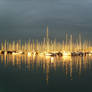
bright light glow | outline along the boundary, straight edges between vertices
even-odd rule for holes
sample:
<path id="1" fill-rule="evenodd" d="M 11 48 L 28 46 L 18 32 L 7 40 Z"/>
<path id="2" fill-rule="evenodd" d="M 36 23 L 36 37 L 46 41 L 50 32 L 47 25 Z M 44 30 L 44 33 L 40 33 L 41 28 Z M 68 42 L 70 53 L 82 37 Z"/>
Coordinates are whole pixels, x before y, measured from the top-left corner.
<path id="1" fill-rule="evenodd" d="M 14 53 L 13 51 L 12 55 L 16 55 L 15 51 Z"/>
<path id="2" fill-rule="evenodd" d="M 44 53 L 39 53 L 39 56 L 42 57 L 44 56 Z"/>
<path id="3" fill-rule="evenodd" d="M 22 51 L 17 51 L 16 53 L 20 54 L 24 53 Z"/>
<path id="4" fill-rule="evenodd" d="M 64 56 L 71 56 L 71 53 L 69 52 L 65 52 L 64 50 L 63 55 Z"/>
<path id="5" fill-rule="evenodd" d="M 62 58 L 64 62 L 71 61 L 71 56 L 63 56 Z"/>
<path id="6" fill-rule="evenodd" d="M 31 52 L 28 52 L 28 56 L 31 56 Z"/>
<path id="7" fill-rule="evenodd" d="M 50 59 L 50 56 L 46 56 L 46 60 Z"/>
<path id="8" fill-rule="evenodd" d="M 5 51 L 4 54 L 7 55 L 7 51 Z"/>
<path id="9" fill-rule="evenodd" d="M 52 41 L 50 40 L 48 36 L 49 36 L 48 33 L 48 27 L 47 29 L 47 36 L 42 42 L 38 42 L 37 40 L 37 42 L 33 40 L 34 41 L 25 41 L 25 43 L 21 41 L 16 41 L 10 42 L 6 41 L 4 42 L 0 42 L 0 54 L 6 54 L 4 55 L 8 54 L 17 55 L 22 55 L 22 54 L 30 56 L 32 55 L 33 56 L 39 55 L 40 56 L 63 56 L 61 55 L 66 56 L 81 56 L 85 55 L 83 56 L 90 54 L 92 54 L 92 44 L 91 46 L 90 41 L 86 41 L 86 39 L 83 43 L 81 40 L 81 36 L 80 35 L 78 40 L 77 38 L 75 43 L 73 40 L 72 36 L 71 34 L 69 39 L 68 40 L 66 36 L 66 41 L 61 42 L 63 43 L 59 42 L 56 42 L 56 40 Z"/>
<path id="10" fill-rule="evenodd" d="M 47 56 L 51 56 L 53 54 L 48 53 L 44 54 Z"/>
<path id="11" fill-rule="evenodd" d="M 54 63 L 54 57 L 51 57 L 51 63 Z"/>

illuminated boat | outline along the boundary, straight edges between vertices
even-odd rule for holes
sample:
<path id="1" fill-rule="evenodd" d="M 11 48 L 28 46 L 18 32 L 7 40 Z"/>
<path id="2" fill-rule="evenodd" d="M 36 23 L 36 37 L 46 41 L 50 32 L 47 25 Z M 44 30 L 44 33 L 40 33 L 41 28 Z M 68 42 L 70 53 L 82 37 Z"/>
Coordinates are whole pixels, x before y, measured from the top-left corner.
<path id="1" fill-rule="evenodd" d="M 16 51 L 7 51 L 7 55 L 8 54 L 16 53 Z"/>
<path id="2" fill-rule="evenodd" d="M 71 52 L 67 51 L 66 53 L 65 51 L 61 54 L 64 56 L 71 56 Z"/>
<path id="3" fill-rule="evenodd" d="M 58 54 L 54 53 L 47 53 L 44 55 L 49 56 L 56 56 Z"/>
<path id="4" fill-rule="evenodd" d="M 24 54 L 24 52 L 20 50 L 21 51 L 17 51 L 14 53 L 19 54 Z"/>
<path id="5" fill-rule="evenodd" d="M 82 52 L 73 52 L 72 51 L 71 56 L 83 56 L 86 55 Z"/>

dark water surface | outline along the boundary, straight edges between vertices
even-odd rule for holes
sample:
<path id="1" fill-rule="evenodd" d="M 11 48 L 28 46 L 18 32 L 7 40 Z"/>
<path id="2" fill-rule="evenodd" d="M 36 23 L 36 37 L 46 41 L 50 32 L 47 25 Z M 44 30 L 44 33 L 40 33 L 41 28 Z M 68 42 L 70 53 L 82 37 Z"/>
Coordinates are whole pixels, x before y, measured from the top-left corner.
<path id="1" fill-rule="evenodd" d="M 92 56 L 78 57 L 69 57 L 71 56 L 65 57 L 43 57 L 35 56 L 30 57 L 26 56 L 16 56 L 8 55 L 6 56 L 0 55 L 0 91 L 3 92 L 23 92 L 27 91 L 34 92 L 54 92 L 61 91 L 65 92 L 69 91 L 74 92 L 80 92 L 82 91 L 87 92 L 92 91 Z"/>

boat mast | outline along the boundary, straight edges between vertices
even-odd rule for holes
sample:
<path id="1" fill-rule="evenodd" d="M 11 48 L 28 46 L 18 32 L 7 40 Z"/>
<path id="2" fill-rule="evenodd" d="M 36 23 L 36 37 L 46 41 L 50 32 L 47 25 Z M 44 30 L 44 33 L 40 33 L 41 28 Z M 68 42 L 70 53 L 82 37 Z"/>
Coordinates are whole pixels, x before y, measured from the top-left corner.
<path id="1" fill-rule="evenodd" d="M 47 24 L 46 33 L 46 41 L 47 47 L 47 51 L 49 51 L 49 42 L 48 31 L 48 26 Z"/>

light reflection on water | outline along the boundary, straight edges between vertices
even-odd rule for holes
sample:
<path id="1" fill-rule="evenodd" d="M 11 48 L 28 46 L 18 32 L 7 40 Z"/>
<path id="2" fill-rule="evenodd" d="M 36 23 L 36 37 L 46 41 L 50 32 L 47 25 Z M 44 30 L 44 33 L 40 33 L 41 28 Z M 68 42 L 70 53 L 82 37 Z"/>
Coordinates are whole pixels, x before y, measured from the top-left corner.
<path id="1" fill-rule="evenodd" d="M 78 56 L 75 57 L 67 56 L 60 57 L 56 56 L 58 57 L 42 56 L 34 56 L 18 55 L 0 55 L 0 63 L 1 65 L 5 65 L 5 69 L 6 67 L 7 69 L 11 66 L 13 66 L 12 70 L 8 72 L 29 72 L 36 70 L 34 71 L 38 72 L 40 69 L 44 74 L 45 72 L 45 77 L 46 75 L 45 79 L 48 84 L 49 80 L 50 76 L 49 76 L 52 69 L 55 71 L 53 72 L 57 72 L 57 69 L 61 69 L 61 72 L 64 72 L 65 76 L 65 78 L 66 80 L 68 76 L 70 80 L 73 80 L 74 75 L 72 74 L 77 74 L 78 79 L 81 75 L 81 74 L 85 72 L 85 73 L 90 70 L 91 70 L 92 64 L 92 56 L 86 56 L 82 57 Z M 13 68 L 16 68 L 15 71 L 13 71 Z"/>

